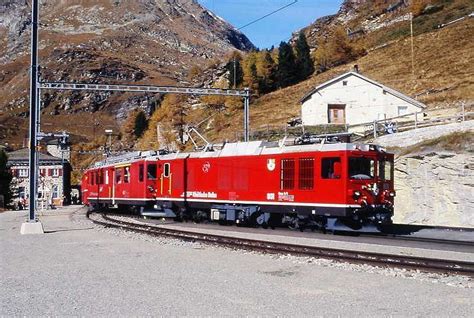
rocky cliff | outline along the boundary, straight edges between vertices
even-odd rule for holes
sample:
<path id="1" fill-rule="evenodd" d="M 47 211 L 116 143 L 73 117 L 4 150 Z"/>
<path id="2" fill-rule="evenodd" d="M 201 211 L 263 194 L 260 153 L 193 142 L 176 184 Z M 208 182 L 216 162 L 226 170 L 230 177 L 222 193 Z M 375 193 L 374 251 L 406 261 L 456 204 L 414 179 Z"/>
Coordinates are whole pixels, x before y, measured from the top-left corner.
<path id="1" fill-rule="evenodd" d="M 409 223 L 447 226 L 474 227 L 474 158 L 470 152 L 462 154 L 451 152 L 430 152 L 430 153 L 406 155 L 397 159 L 395 164 L 396 168 L 395 175 L 397 196 L 395 202 L 396 208 L 394 222 Z"/>
<path id="2" fill-rule="evenodd" d="M 374 142 L 386 146 L 397 154 L 395 162 L 395 187 L 397 194 L 395 200 L 395 214 L 394 221 L 400 223 L 410 223 L 431 225 L 467 227 L 474 227 L 474 121 L 464 122 L 432 127 L 428 127 L 380 137 Z"/>

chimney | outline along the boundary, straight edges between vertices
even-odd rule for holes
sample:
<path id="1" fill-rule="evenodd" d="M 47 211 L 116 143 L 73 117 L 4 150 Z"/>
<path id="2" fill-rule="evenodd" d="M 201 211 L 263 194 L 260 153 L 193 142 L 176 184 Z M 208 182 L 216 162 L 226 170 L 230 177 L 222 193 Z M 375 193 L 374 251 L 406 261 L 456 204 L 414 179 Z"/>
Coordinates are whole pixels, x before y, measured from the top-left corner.
<path id="1" fill-rule="evenodd" d="M 353 71 L 356 73 L 359 73 L 359 67 L 356 63 L 353 67 Z"/>

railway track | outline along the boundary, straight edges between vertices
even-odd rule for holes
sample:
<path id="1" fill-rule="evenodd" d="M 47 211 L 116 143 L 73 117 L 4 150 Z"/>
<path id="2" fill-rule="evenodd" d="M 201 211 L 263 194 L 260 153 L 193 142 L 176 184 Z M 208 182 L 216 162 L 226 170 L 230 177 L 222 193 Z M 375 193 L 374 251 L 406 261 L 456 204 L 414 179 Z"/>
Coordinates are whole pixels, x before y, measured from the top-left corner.
<path id="1" fill-rule="evenodd" d="M 307 256 L 331 259 L 353 263 L 367 264 L 384 267 L 393 267 L 409 269 L 414 269 L 422 271 L 466 275 L 474 278 L 474 262 L 430 258 L 402 255 L 396 255 L 381 253 L 361 251 L 355 251 L 340 249 L 300 245 L 232 237 L 215 234 L 199 233 L 183 230 L 164 228 L 149 224 L 142 224 L 114 219 L 104 214 L 100 214 L 102 220 L 91 218 L 92 222 L 102 226 L 122 229 L 154 236 L 164 236 L 189 241 L 194 241 L 228 247 L 277 254 L 289 254 L 301 256 Z"/>

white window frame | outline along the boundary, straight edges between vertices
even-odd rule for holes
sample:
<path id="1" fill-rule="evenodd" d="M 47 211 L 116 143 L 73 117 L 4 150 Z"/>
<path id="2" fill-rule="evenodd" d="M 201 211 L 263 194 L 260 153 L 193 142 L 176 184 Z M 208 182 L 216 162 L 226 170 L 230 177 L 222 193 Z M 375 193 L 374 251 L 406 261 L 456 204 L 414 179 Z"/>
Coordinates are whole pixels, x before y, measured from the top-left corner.
<path id="1" fill-rule="evenodd" d="M 408 106 L 404 105 L 400 106 L 397 107 L 397 112 L 398 116 L 400 116 L 408 114 Z M 405 111 L 400 111 L 403 109 Z"/>
<path id="2" fill-rule="evenodd" d="M 29 176 L 28 171 L 28 169 L 19 169 L 18 176 L 21 177 L 27 177 Z"/>
<path id="3" fill-rule="evenodd" d="M 59 168 L 53 168 L 52 171 L 52 177 L 58 177 L 60 176 L 59 172 Z"/>

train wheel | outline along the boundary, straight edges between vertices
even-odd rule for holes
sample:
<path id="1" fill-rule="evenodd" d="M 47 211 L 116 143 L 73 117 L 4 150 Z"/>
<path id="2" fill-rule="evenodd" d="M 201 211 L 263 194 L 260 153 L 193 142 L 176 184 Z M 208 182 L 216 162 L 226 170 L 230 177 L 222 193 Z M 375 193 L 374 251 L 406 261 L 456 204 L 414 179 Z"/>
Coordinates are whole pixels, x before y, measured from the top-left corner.
<path id="1" fill-rule="evenodd" d="M 199 210 L 194 213 L 193 214 L 193 222 L 198 223 L 203 223 L 207 221 L 208 219 L 208 215 L 205 211 Z"/>
<path id="2" fill-rule="evenodd" d="M 250 216 L 249 225 L 252 227 L 258 227 L 262 226 L 263 227 L 265 223 L 266 225 L 264 214 L 262 213 L 255 213 Z"/>

